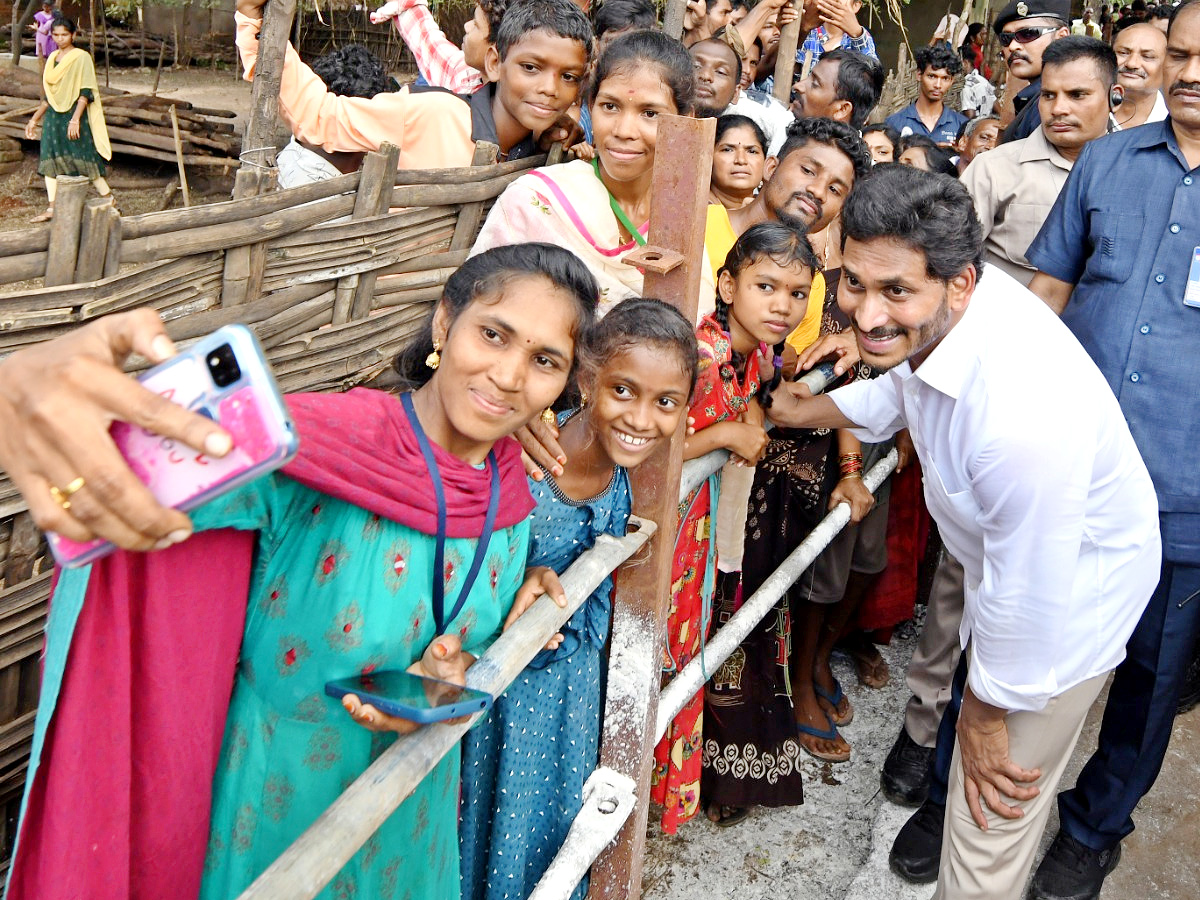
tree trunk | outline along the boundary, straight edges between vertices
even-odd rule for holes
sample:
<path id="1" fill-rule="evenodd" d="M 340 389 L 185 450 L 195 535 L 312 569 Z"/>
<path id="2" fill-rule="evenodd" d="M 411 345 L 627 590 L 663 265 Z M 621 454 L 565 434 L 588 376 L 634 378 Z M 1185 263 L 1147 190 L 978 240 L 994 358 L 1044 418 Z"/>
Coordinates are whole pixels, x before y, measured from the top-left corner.
<path id="1" fill-rule="evenodd" d="M 40 0 L 31 0 L 26 6 L 24 12 L 19 15 L 20 5 L 19 0 L 13 0 L 12 8 L 13 12 L 12 27 L 12 65 L 19 67 L 22 43 L 22 31 L 29 22 L 40 5 Z"/>

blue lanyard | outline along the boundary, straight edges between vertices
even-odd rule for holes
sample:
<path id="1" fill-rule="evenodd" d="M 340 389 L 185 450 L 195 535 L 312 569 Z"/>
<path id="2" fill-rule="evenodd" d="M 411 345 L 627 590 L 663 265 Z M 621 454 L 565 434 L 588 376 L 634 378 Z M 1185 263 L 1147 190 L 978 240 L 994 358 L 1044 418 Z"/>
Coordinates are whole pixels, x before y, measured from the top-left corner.
<path id="1" fill-rule="evenodd" d="M 491 477 L 489 502 L 483 527 L 470 568 L 448 618 L 444 616 L 444 595 L 445 587 L 444 564 L 446 533 L 446 506 L 440 474 L 432 448 L 415 412 L 410 393 L 403 393 L 401 402 L 416 435 L 431 478 L 437 501 L 437 524 L 432 591 L 433 612 L 437 636 L 446 633 L 446 625 L 457 617 L 465 603 L 481 568 L 493 532 L 500 499 L 500 475 L 494 451 L 489 451 L 487 459 Z"/>

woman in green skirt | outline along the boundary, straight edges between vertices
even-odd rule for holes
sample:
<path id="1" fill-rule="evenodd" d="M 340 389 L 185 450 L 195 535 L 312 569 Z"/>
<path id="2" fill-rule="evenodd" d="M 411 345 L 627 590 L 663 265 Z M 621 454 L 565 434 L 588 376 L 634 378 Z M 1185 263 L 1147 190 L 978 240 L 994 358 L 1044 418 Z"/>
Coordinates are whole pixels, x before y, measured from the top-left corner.
<path id="1" fill-rule="evenodd" d="M 106 161 L 111 158 L 111 148 L 106 128 L 92 59 L 88 53 L 73 44 L 77 28 L 72 20 L 59 16 L 52 24 L 51 35 L 58 48 L 48 56 L 43 73 L 43 85 L 46 97 L 26 125 L 25 136 L 31 140 L 35 138 L 37 125 L 43 124 L 38 172 L 45 177 L 49 203 L 47 210 L 32 221 L 48 221 L 53 217 L 57 175 L 85 176 L 91 179 L 102 197 L 112 192 L 105 179 Z"/>

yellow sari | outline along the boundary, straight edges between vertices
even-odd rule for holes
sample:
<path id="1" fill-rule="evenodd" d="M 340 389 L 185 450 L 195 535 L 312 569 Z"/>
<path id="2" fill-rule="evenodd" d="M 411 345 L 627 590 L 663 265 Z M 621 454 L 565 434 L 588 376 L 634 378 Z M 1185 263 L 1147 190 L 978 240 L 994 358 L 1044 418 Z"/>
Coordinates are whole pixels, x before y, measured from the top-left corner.
<path id="1" fill-rule="evenodd" d="M 100 93 L 92 59 L 86 51 L 74 47 L 65 53 L 58 49 L 48 57 L 43 73 L 43 85 L 49 105 L 58 113 L 70 113 L 76 104 L 83 89 L 91 89 L 92 98 L 87 107 L 88 122 L 96 150 L 105 160 L 111 160 L 112 152 L 101 105 Z"/>

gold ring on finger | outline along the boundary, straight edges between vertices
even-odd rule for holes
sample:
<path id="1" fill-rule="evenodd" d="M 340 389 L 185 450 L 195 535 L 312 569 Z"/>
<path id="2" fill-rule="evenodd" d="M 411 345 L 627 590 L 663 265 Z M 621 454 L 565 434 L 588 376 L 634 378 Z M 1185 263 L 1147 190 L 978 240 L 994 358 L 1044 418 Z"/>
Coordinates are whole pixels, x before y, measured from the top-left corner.
<path id="1" fill-rule="evenodd" d="M 49 490 L 52 497 L 65 512 L 71 508 L 70 497 L 84 487 L 85 483 L 85 479 L 81 476 L 72 480 L 66 487 L 61 489 L 56 486 L 51 486 Z"/>

